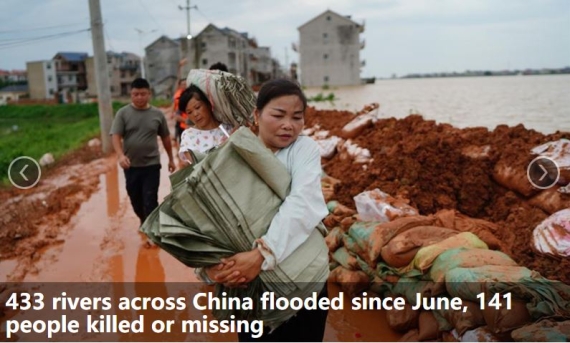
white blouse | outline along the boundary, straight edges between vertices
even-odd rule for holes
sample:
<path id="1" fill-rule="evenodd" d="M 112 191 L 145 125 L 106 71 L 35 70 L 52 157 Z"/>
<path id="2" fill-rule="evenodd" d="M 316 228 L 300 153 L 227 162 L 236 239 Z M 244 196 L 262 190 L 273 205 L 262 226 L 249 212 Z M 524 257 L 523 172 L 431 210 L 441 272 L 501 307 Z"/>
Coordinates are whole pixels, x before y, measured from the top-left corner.
<path id="1" fill-rule="evenodd" d="M 180 148 L 178 153 L 181 160 L 188 162 L 183 152 L 194 151 L 201 153 L 205 153 L 211 149 L 223 143 L 228 137 L 224 131 L 219 127 L 209 130 L 202 130 L 192 127 L 184 130 L 181 136 Z M 223 125 L 224 130 L 229 134 L 232 128 L 229 126 Z"/>
<path id="2" fill-rule="evenodd" d="M 274 256 L 276 265 L 282 262 L 296 250 L 309 236 L 318 224 L 328 213 L 321 186 L 321 178 L 322 172 L 320 152 L 317 143 L 307 136 L 299 136 L 296 141 L 286 148 L 280 150 L 274 154 L 286 167 L 292 178 L 290 194 L 287 196 L 274 217 L 266 234 L 261 238 L 266 246 L 270 249 Z M 274 269 L 266 259 L 262 266 L 262 270 Z"/>

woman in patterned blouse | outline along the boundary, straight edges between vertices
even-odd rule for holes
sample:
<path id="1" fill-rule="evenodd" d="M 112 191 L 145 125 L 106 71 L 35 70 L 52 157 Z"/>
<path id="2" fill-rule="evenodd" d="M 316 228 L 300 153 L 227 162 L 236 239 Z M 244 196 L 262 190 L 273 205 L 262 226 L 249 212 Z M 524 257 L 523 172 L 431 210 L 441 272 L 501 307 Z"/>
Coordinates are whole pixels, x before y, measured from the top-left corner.
<path id="1" fill-rule="evenodd" d="M 211 104 L 204 93 L 196 85 L 190 85 L 181 95 L 179 101 L 179 111 L 187 113 L 188 117 L 194 124 L 182 133 L 179 154 L 180 159 L 190 164 L 193 163 L 190 151 L 204 153 L 224 142 L 228 137 L 230 131 L 234 128 L 225 124 L 221 124 L 214 117 Z"/>

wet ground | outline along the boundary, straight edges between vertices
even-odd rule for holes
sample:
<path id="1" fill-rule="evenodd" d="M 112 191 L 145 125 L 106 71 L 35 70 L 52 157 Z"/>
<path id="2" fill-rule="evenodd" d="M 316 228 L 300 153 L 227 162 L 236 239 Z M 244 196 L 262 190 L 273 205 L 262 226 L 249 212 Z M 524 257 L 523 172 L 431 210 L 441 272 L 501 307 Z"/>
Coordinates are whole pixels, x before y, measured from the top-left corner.
<path id="1" fill-rule="evenodd" d="M 0 236 L 0 282 L 180 282 L 197 283 L 192 271 L 160 249 L 147 247 L 145 238 L 138 231 L 139 222 L 131 207 L 125 188 L 124 174 L 116 162 L 115 156 L 102 157 L 100 151 L 84 148 L 51 168 L 37 186 L 30 190 L 7 189 L 0 192 L 0 222 L 4 227 Z M 380 312 L 353 312 L 346 311 L 330 311 L 325 336 L 326 341 L 393 341 L 400 337 L 386 325 L 385 313 Z M 190 336 L 180 335 L 180 340 L 205 341 L 237 341 L 236 334 L 197 334 Z M 159 201 L 169 193 L 168 172 L 162 167 Z M 338 295 L 337 285 L 329 285 L 330 297 Z M 152 337 L 135 337 L 136 340 L 157 340 Z M 163 150 L 162 165 L 167 166 L 167 158 Z M 81 337 L 89 341 L 98 337 Z M 117 337 L 116 340 L 131 339 L 127 337 Z"/>

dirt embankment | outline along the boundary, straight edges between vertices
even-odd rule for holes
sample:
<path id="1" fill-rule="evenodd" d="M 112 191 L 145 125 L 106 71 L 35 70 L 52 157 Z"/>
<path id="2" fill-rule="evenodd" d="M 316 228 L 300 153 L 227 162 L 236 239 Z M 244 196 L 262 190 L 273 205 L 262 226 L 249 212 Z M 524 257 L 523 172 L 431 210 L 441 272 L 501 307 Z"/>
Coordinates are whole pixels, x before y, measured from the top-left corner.
<path id="1" fill-rule="evenodd" d="M 520 125 L 514 127 L 500 126 L 491 131 L 482 127 L 461 129 L 455 128 L 447 124 L 437 124 L 418 115 L 412 115 L 402 119 L 389 118 L 379 120 L 352 140 L 361 147 L 369 149 L 373 162 L 366 164 L 353 163 L 352 159 L 342 159 L 338 153 L 329 160 L 323 159 L 324 170 L 329 175 L 342 181 L 335 186 L 336 199 L 351 208 L 355 208 L 353 197 L 363 191 L 378 188 L 392 195 L 404 197 L 423 214 L 432 214 L 441 209 L 455 209 L 470 217 L 486 219 L 499 225 L 498 238 L 509 246 L 515 260 L 520 264 L 538 271 L 545 277 L 557 279 L 570 285 L 570 261 L 554 259 L 537 254 L 531 248 L 532 230 L 550 214 L 530 203 L 536 192 L 525 195 L 499 184 L 494 176 L 498 163 L 522 171 L 526 182 L 526 167 L 533 157 L 529 152 L 533 147 L 546 142 L 570 137 L 568 132 L 545 135 Z M 340 111 L 316 111 L 310 108 L 307 114 L 306 127 L 311 127 L 318 124 L 322 130 L 330 130 L 330 135 L 339 135 L 343 126 L 355 117 L 353 113 Z M 570 205 L 570 196 L 557 193 L 558 200 Z"/>

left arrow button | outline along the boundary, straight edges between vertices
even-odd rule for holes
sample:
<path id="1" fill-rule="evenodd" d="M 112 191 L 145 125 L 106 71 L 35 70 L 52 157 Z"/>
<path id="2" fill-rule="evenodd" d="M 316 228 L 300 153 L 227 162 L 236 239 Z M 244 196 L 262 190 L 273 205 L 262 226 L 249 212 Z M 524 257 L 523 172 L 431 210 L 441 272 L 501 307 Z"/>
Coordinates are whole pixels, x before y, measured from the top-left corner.
<path id="1" fill-rule="evenodd" d="M 33 187 L 39 182 L 41 175 L 41 168 L 37 161 L 30 157 L 26 156 L 22 156 L 13 160 L 10 164 L 8 170 L 8 176 L 11 183 L 16 187 L 22 189 L 28 189 Z"/>

